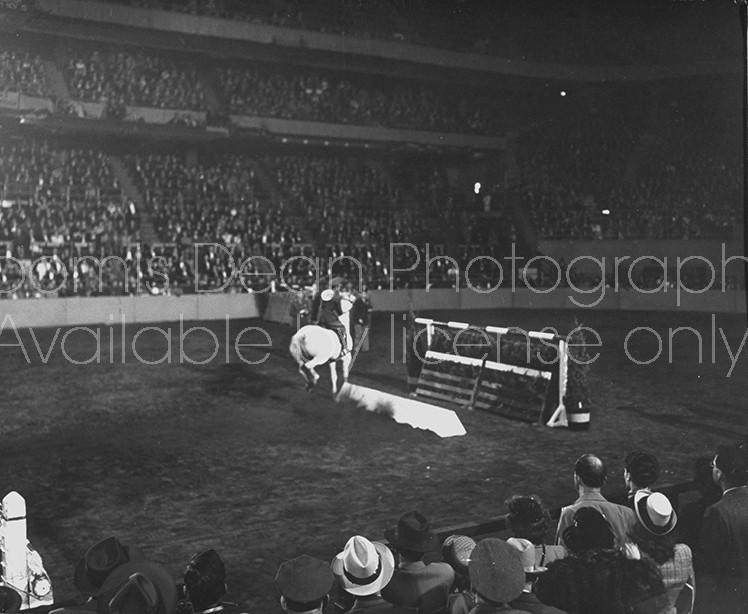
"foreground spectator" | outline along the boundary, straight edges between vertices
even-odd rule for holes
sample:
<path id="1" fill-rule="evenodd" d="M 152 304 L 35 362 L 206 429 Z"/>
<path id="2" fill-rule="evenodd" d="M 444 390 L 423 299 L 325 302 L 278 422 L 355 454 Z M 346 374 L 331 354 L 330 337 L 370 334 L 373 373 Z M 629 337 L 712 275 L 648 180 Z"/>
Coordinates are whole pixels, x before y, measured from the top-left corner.
<path id="1" fill-rule="evenodd" d="M 687 582 L 694 583 L 694 574 L 691 550 L 686 544 L 676 543 L 675 529 L 677 522 L 677 515 L 666 496 L 661 493 L 649 493 L 641 490 L 634 496 L 634 508 L 638 521 L 630 535 L 632 543 L 642 555 L 652 560 L 658 565 L 669 601 L 668 607 L 662 614 L 676 614 L 675 601 Z"/>
<path id="2" fill-rule="evenodd" d="M 174 580 L 162 566 L 153 562 L 142 560 L 125 563 L 111 573 L 102 586 L 98 599 L 98 614 L 175 614 L 177 603 L 177 590 Z"/>
<path id="3" fill-rule="evenodd" d="M 615 546 L 616 538 L 614 529 L 600 512 L 590 507 L 582 507 L 576 513 L 571 523 L 564 531 L 563 536 L 569 550 L 569 556 L 550 563 L 546 572 L 539 576 L 535 585 L 535 592 L 542 603 L 564 610 L 569 614 L 630 614 L 634 612 L 657 614 L 668 604 L 660 573 L 655 564 L 648 560 L 630 558 Z"/>
<path id="4" fill-rule="evenodd" d="M 302 555 L 291 560 L 283 562 L 280 566 L 275 577 L 275 584 L 281 594 L 280 602 L 284 611 L 288 613 L 302 612 L 312 614 L 321 614 L 328 603 L 330 590 L 335 582 L 329 564 L 319 559 L 306 555 Z"/>
<path id="5" fill-rule="evenodd" d="M 651 493 L 650 487 L 656 482 L 659 476 L 659 464 L 656 457 L 650 453 L 637 451 L 628 454 L 625 459 L 624 477 L 628 490 L 626 506 L 634 509 L 634 495 L 640 491 L 647 493 Z"/>
<path id="6" fill-rule="evenodd" d="M 706 509 L 696 556 L 696 570 L 698 581 L 695 611 L 699 614 L 738 612 L 748 612 L 748 485 L 748 454 L 743 446 L 721 446 L 712 463 L 714 481 L 721 487 L 723 494 L 721 500 Z"/>
<path id="7" fill-rule="evenodd" d="M 563 536 L 565 531 L 571 523 L 577 511 L 584 507 L 591 507 L 599 511 L 610 523 L 617 537 L 618 546 L 625 544 L 628 540 L 628 534 L 637 520 L 633 510 L 609 501 L 601 494 L 601 489 L 607 478 L 607 470 L 602 460 L 592 454 L 585 454 L 576 461 L 574 471 L 574 485 L 579 496 L 575 503 L 570 506 L 562 508 L 557 529 L 556 540 L 558 544 L 565 545 Z"/>
<path id="8" fill-rule="evenodd" d="M 696 549 L 703 521 L 704 514 L 707 508 L 721 499 L 722 492 L 720 487 L 714 482 L 712 474 L 712 457 L 704 456 L 697 459 L 694 464 L 694 483 L 700 495 L 699 499 L 687 503 L 680 507 L 678 527 L 681 541 L 690 547 L 692 551 Z"/>
<path id="9" fill-rule="evenodd" d="M 183 576 L 185 599 L 192 607 L 192 611 L 198 613 L 209 609 L 213 612 L 224 610 L 221 601 L 227 590 L 225 565 L 216 551 L 212 549 L 208 549 L 195 554 L 190 560 Z"/>
<path id="10" fill-rule="evenodd" d="M 526 540 L 534 544 L 535 555 L 536 559 L 534 565 L 544 568 L 549 562 L 566 556 L 566 547 L 559 545 L 547 545 L 545 541 L 550 523 L 550 517 L 541 500 L 534 496 L 515 496 L 506 501 L 507 515 L 507 522 L 514 537 Z"/>
<path id="11" fill-rule="evenodd" d="M 534 544 L 528 540 L 519 538 L 508 538 L 507 544 L 518 551 L 525 573 L 525 585 L 522 594 L 516 599 L 512 601 L 510 605 L 519 610 L 526 611 L 530 614 L 564 614 L 562 610 L 542 603 L 533 591 L 534 582 L 540 574 L 544 572 L 546 568 L 536 566 L 535 548 Z"/>
<path id="12" fill-rule="evenodd" d="M 416 608 L 422 614 L 432 614 L 444 611 L 455 576 L 454 571 L 448 563 L 437 562 L 425 564 L 423 560 L 424 554 L 437 548 L 439 544 L 437 535 L 431 530 L 428 520 L 416 510 L 403 515 L 395 526 L 385 531 L 385 537 L 399 554 L 399 562 L 391 580 L 382 591 L 382 596 L 389 602 L 407 607 Z"/>
<path id="13" fill-rule="evenodd" d="M 334 558 L 331 564 L 331 570 L 340 588 L 356 598 L 349 612 L 394 613 L 404 611 L 382 599 L 381 591 L 391 580 L 395 567 L 394 556 L 387 546 L 379 542 L 372 542 L 361 536 L 354 536 L 348 540 L 343 551 Z"/>
<path id="14" fill-rule="evenodd" d="M 535 585 L 535 592 L 542 603 L 561 609 L 569 614 L 658 614 L 667 602 L 661 578 L 655 565 L 644 559 L 632 560 L 615 550 L 595 550 L 582 557 L 573 556 L 553 562 L 545 573 L 541 574 Z"/>
<path id="15" fill-rule="evenodd" d="M 603 549 L 608 550 L 614 549 L 616 544 L 616 535 L 614 529 L 602 513 L 591 507 L 582 507 L 575 514 L 570 525 L 564 530 L 563 538 L 567 546 L 569 555 L 582 556 L 589 552 Z"/>
<path id="16" fill-rule="evenodd" d="M 476 544 L 472 538 L 462 535 L 451 535 L 445 539 L 442 545 L 442 559 L 451 566 L 455 574 L 455 578 L 449 598 L 446 610 L 446 614 L 467 614 L 475 605 L 475 596 L 471 589 L 469 577 L 469 562 Z"/>
<path id="17" fill-rule="evenodd" d="M 110 536 L 92 545 L 78 562 L 74 572 L 74 585 L 81 592 L 90 596 L 96 595 L 100 592 L 105 581 L 113 571 L 128 562 L 143 560 L 143 555 L 136 547 L 124 545 L 116 536 Z"/>
<path id="18" fill-rule="evenodd" d="M 509 614 L 522 614 L 523 610 L 518 610 L 508 605 L 522 594 L 525 583 L 525 574 L 519 556 L 506 542 L 497 538 L 487 538 L 480 541 L 473 551 L 469 565 L 469 574 L 473 589 L 477 596 L 477 605 L 471 610 L 470 614 L 488 614 L 498 612 Z"/>

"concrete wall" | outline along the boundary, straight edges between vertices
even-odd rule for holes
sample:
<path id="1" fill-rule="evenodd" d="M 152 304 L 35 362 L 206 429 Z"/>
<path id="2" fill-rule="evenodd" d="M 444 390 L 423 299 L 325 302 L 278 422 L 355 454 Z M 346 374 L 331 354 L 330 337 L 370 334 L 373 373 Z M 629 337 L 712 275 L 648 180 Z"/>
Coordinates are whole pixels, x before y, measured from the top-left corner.
<path id="1" fill-rule="evenodd" d="M 79 297 L 38 299 L 0 300 L 0 323 L 11 326 L 8 315 L 16 329 L 67 326 L 120 324 L 124 318 L 126 324 L 137 324 L 196 320 L 201 321 L 261 318 L 291 324 L 291 294 L 279 293 L 267 295 L 218 293 L 163 297 L 140 296 L 83 298 Z M 375 290 L 370 292 L 375 312 L 403 312 L 412 309 L 419 311 L 523 308 L 534 309 L 590 309 L 650 311 L 695 311 L 717 313 L 746 313 L 745 292 L 712 290 L 699 294 L 681 293 L 680 300 L 674 290 L 649 294 L 628 290 L 615 293 L 607 288 L 605 293 L 575 293 L 566 287 L 545 293 L 524 288 L 502 289 L 482 294 L 466 288 L 457 293 L 454 289 L 418 290 Z"/>
<path id="2" fill-rule="evenodd" d="M 228 294 L 218 293 L 166 297 L 134 296 L 85 298 L 79 297 L 9 300 L 0 300 L 0 323 L 10 326 L 7 316 L 12 317 L 12 323 L 17 329 L 85 325 L 106 325 L 123 321 L 127 324 L 201 320 L 205 321 L 231 319 L 258 318 L 262 316 L 261 298 L 255 294 Z"/>
<path id="3" fill-rule="evenodd" d="M 606 287 L 605 292 L 578 293 L 568 288 L 561 288 L 548 292 L 543 289 L 516 288 L 513 292 L 510 288 L 481 293 L 465 288 L 458 292 L 453 289 L 437 289 L 428 291 L 419 289 L 397 290 L 375 290 L 369 291 L 375 312 L 396 312 L 432 310 L 460 310 L 521 308 L 530 309 L 577 309 L 644 311 L 691 311 L 715 313 L 746 313 L 746 299 L 744 291 L 729 291 L 712 290 L 697 294 L 690 294 L 684 291 L 680 295 L 672 288 L 658 293 L 646 294 L 631 290 L 622 290 L 617 293 Z M 290 312 L 291 298 L 286 292 L 268 295 L 268 306 L 264 318 L 278 322 L 292 324 Z"/>
<path id="4" fill-rule="evenodd" d="M 514 290 L 502 288 L 489 293 L 479 294 L 465 287 L 458 292 L 453 289 L 421 290 L 375 290 L 370 292 L 375 311 L 382 311 L 433 310 L 529 308 L 536 309 L 574 309 L 660 311 L 695 311 L 721 313 L 746 313 L 746 299 L 744 291 L 728 290 L 709 290 L 699 294 L 692 294 L 682 291 L 679 296 L 674 288 L 648 295 L 634 290 L 622 290 L 615 292 L 610 288 L 600 291 L 587 293 L 575 292 L 568 288 L 559 288 L 550 292 L 540 289 L 518 288 Z"/>

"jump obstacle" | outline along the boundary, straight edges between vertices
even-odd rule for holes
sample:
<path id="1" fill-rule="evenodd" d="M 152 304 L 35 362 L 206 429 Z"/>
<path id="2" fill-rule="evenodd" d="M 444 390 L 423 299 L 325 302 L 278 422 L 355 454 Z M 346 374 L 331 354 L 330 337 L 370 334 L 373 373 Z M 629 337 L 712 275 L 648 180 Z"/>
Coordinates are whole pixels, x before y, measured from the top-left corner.
<path id="1" fill-rule="evenodd" d="M 567 414 L 565 403 L 568 378 L 568 345 L 566 339 L 550 332 L 524 331 L 513 328 L 488 326 L 482 328 L 459 322 L 441 322 L 426 318 L 415 318 L 416 327 L 421 327 L 413 340 L 414 352 L 420 346 L 423 355 L 414 357 L 421 362 L 414 393 L 419 397 L 457 404 L 463 407 L 488 411 L 504 416 L 532 423 L 543 422 L 552 427 L 567 426 L 572 422 L 585 420 L 584 414 Z"/>

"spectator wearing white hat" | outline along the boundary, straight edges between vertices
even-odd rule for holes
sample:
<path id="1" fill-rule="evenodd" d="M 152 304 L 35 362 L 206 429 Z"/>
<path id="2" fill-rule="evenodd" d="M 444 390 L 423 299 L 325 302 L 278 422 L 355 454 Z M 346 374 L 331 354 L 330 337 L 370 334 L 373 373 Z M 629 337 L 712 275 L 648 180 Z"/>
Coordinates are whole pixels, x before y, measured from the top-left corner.
<path id="1" fill-rule="evenodd" d="M 368 612 L 372 614 L 392 614 L 403 612 L 403 609 L 388 602 L 381 595 L 381 591 L 391 579 L 395 568 L 394 556 L 387 546 L 379 542 L 372 542 L 362 536 L 354 536 L 349 539 L 344 548 L 332 561 L 331 570 L 340 588 L 356 598 L 349 612 Z"/>
<path id="2" fill-rule="evenodd" d="M 685 544 L 676 542 L 675 528 L 677 523 L 677 515 L 667 497 L 661 493 L 652 493 L 645 490 L 638 490 L 634 496 L 634 508 L 638 521 L 629 535 L 633 544 L 629 546 L 630 551 L 638 552 L 656 563 L 660 570 L 669 601 L 668 608 L 661 614 L 676 614 L 675 602 L 687 582 L 694 584 L 694 573 L 691 549 Z"/>

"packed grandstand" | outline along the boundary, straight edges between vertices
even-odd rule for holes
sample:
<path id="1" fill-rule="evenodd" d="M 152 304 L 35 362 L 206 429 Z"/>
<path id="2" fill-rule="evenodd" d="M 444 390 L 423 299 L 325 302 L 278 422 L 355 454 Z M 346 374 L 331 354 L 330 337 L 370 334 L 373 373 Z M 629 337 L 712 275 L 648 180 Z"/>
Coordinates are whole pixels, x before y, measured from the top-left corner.
<path id="1" fill-rule="evenodd" d="M 553 8 L 525 37 L 517 26 L 522 16 L 484 3 L 420 2 L 325 0 L 316 11 L 301 2 L 218 0 L 109 0 L 63 3 L 41 0 L 0 5 L 0 26 L 15 33 L 0 40 L 0 299 L 50 299 L 75 296 L 178 295 L 201 292 L 313 294 L 320 286 L 318 261 L 333 263 L 323 273 L 370 289 L 461 288 L 460 273 L 472 268 L 470 283 L 483 292 L 516 282 L 494 263 L 548 256 L 564 241 L 605 247 L 626 241 L 630 251 L 671 242 L 687 243 L 697 255 L 703 243 L 735 246 L 742 242 L 744 177 L 741 162 L 741 92 L 730 39 L 717 39 L 698 60 L 710 66 L 683 65 L 688 44 L 665 53 L 650 30 L 633 37 L 631 29 L 598 34 L 571 47 L 542 27 L 558 17 Z M 624 556 L 612 547 L 628 542 L 600 518 L 555 540 L 580 586 L 585 584 L 581 561 L 611 584 L 628 595 L 601 612 L 691 612 L 674 598 L 663 601 L 662 575 L 646 554 L 647 547 L 675 554 L 675 534 L 652 545 L 666 523 L 672 531 L 678 516 L 667 500 L 648 491 L 659 475 L 656 457 L 646 454 L 654 478 L 637 488 L 626 467 L 630 499 L 621 501 L 628 529 L 640 531 Z M 743 447 L 699 459 L 694 472 L 702 495 L 677 547 L 692 591 L 691 546 L 696 553 L 703 509 L 717 500 L 710 475 L 725 474 L 724 488 L 744 487 L 748 464 Z M 554 521 L 536 496 L 508 500 L 509 525 L 521 549 L 544 549 Z M 539 266 L 520 283 L 546 289 L 569 283 L 580 289 L 619 283 L 617 269 L 567 272 L 562 258 L 556 270 Z M 436 609 L 412 608 L 413 612 L 468 612 L 452 599 L 461 586 L 481 585 L 483 570 L 462 560 L 462 585 L 450 582 Z M 599 458 L 583 456 L 574 468 L 580 495 L 598 490 L 608 473 Z M 619 281 L 643 292 L 661 287 L 668 270 L 643 267 Z M 591 612 L 578 596 L 562 602 L 564 578 L 546 575 L 548 601 L 580 614 Z M 93 544 L 76 569 L 76 588 L 86 585 L 84 567 L 107 547 L 131 554 L 115 537 Z M 510 524 L 518 506 L 530 509 L 539 537 Z M 174 598 L 147 612 L 190 614 L 193 604 Z M 723 267 L 712 283 L 743 290 L 744 277 Z M 401 519 L 403 533 L 414 522 L 435 547 L 436 535 L 419 513 Z M 288 611 L 318 611 L 324 592 L 293 604 Z M 689 269 L 685 284 L 696 291 L 704 285 L 703 267 Z M 486 541 L 475 556 L 506 556 L 505 546 Z M 657 591 L 657 609 L 638 610 L 648 588 Z M 483 70 L 476 57 L 508 61 L 500 70 Z M 341 589 L 337 612 L 349 609 L 354 601 Z M 595 541 L 589 548 L 560 544 L 576 538 Z M 683 41 L 699 41 L 698 31 L 683 29 Z M 511 601 L 508 592 L 497 591 L 494 605 Z M 525 587 L 524 570 L 515 565 L 515 581 Z M 209 600 L 203 606 L 229 610 L 233 606 Z M 612 27 L 621 10 L 597 23 Z M 581 10 L 563 23 L 585 20 Z M 99 611 L 120 612 L 109 602 Z M 377 549 L 362 538 L 359 548 Z M 589 492 L 578 485 L 591 478 Z M 155 24 L 175 24 L 162 32 Z M 411 266 L 415 256 L 427 266 Z"/>

